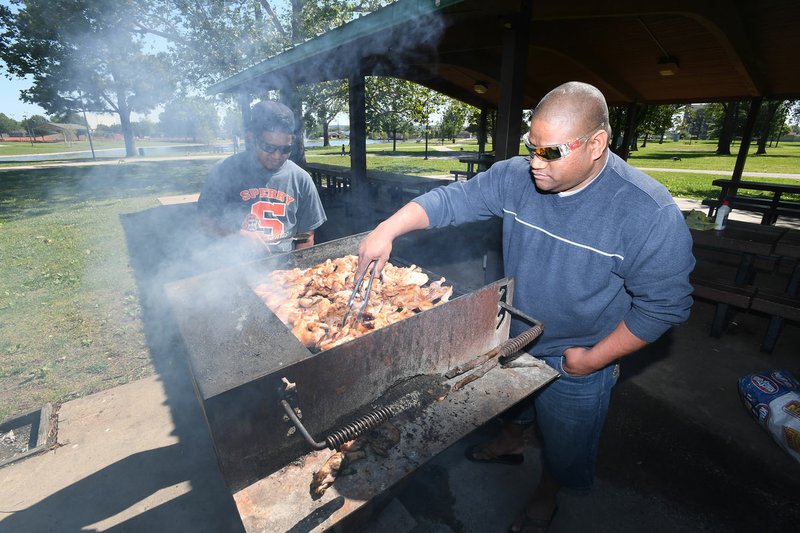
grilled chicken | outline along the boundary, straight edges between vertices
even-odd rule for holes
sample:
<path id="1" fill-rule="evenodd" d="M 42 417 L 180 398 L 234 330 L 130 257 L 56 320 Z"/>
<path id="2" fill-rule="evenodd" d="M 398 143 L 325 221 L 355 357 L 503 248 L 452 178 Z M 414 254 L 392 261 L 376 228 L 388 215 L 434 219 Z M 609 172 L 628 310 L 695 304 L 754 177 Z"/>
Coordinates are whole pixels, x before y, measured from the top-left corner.
<path id="1" fill-rule="evenodd" d="M 269 281 L 256 287 L 255 292 L 275 314 L 305 346 L 314 351 L 324 351 L 354 339 L 368 332 L 382 328 L 448 301 L 452 294 L 452 287 L 443 285 L 445 278 L 430 283 L 427 275 L 414 265 L 410 267 L 399 267 L 389 264 L 385 266 L 380 279 L 375 279 L 367 306 L 360 322 L 356 322 L 355 313 L 351 313 L 343 327 L 341 321 L 354 284 L 357 256 L 350 255 L 330 260 L 310 268 L 273 271 L 269 277 Z M 356 296 L 353 305 L 358 308 L 363 300 L 363 293 Z"/>
<path id="2" fill-rule="evenodd" d="M 350 441 L 345 443 L 341 446 L 340 450 L 332 454 L 318 471 L 314 473 L 310 489 L 312 494 L 316 496 L 322 496 L 329 487 L 333 484 L 336 479 L 347 467 L 352 462 L 365 457 L 365 452 L 360 449 L 360 445 L 355 441 Z"/>

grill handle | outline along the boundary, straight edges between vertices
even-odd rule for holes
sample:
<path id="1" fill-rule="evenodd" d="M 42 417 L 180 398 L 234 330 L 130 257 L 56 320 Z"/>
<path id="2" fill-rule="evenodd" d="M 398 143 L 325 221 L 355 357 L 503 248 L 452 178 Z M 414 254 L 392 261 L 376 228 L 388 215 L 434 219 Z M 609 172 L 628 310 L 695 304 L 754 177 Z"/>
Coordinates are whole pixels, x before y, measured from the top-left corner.
<path id="1" fill-rule="evenodd" d="M 316 450 L 328 448 L 332 450 L 338 450 L 344 443 L 357 438 L 372 429 L 378 426 L 403 409 L 394 405 L 379 408 L 361 417 L 328 435 L 324 441 L 316 442 L 304 426 L 288 401 L 284 398 L 280 403 L 289 418 L 308 443 Z"/>
<path id="2" fill-rule="evenodd" d="M 452 388 L 457 391 L 473 381 L 481 377 L 497 365 L 499 360 L 501 364 L 506 364 L 517 358 L 524 347 L 542 334 L 544 327 L 542 323 L 500 300 L 500 307 L 532 323 L 532 327 L 517 336 L 506 340 L 493 349 L 461 366 L 456 367 L 445 373 L 445 378 L 450 379 L 477 368 L 473 373 L 456 383 Z"/>

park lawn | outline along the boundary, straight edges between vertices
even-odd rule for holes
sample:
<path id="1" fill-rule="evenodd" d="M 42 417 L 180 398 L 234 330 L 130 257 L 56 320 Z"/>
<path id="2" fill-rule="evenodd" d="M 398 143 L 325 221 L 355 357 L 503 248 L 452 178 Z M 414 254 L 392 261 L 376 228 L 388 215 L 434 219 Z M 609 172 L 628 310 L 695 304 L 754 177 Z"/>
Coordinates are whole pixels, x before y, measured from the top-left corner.
<path id="1" fill-rule="evenodd" d="M 428 160 L 419 159 L 424 153 L 424 144 L 411 141 L 397 144 L 397 150 L 393 152 L 391 143 L 371 144 L 367 145 L 368 158 L 367 162 L 368 168 L 414 175 L 448 174 L 450 170 L 464 169 L 464 164 L 458 162 L 458 157 L 469 152 L 477 152 L 477 145 L 474 140 L 460 140 L 455 144 L 446 143 L 441 145 L 438 140 L 434 143 L 429 143 Z M 669 142 L 651 142 L 631 154 L 627 162 L 639 168 L 714 170 L 726 173 L 729 178 L 735 164 L 737 147 L 733 146 L 734 154 L 730 156 L 717 156 L 714 152 L 717 146 L 715 141 Z M 776 147 L 767 147 L 767 155 L 754 156 L 756 148 L 752 146 L 744 168 L 744 172 L 758 172 L 800 175 L 800 143 L 781 143 Z M 308 148 L 307 161 L 349 166 L 349 156 L 342 157 L 340 147 Z M 525 149 L 521 146 L 519 154 L 525 154 Z M 724 173 L 716 177 L 725 177 Z"/>
<path id="2" fill-rule="evenodd" d="M 153 374 L 153 370 L 143 332 L 136 284 L 130 267 L 121 216 L 158 206 L 157 196 L 198 192 L 211 161 L 183 161 L 32 170 L 0 171 L 0 357 L 0 420 L 38 407 L 47 402 L 58 402 L 82 396 Z"/>
<path id="3" fill-rule="evenodd" d="M 732 172 L 737 158 L 738 145 L 731 146 L 732 156 L 719 156 L 715 154 L 716 141 L 684 141 L 659 143 L 650 141 L 645 148 L 640 148 L 630 154 L 628 162 L 634 166 L 644 168 L 681 168 L 701 170 L 716 170 Z M 776 147 L 766 147 L 766 155 L 755 155 L 757 146 L 751 145 L 745 165 L 744 172 L 788 173 L 800 175 L 800 142 L 782 142 Z"/>
<path id="4" fill-rule="evenodd" d="M 5 142 L 0 138 L 0 156 L 54 154 L 68 152 L 91 151 L 89 140 L 73 141 L 68 143 L 62 142 L 37 142 L 32 144 L 28 142 Z M 121 148 L 125 146 L 123 141 L 103 138 L 94 138 L 92 143 L 95 150 Z M 136 140 L 136 147 L 185 145 L 195 143 L 153 140 Z"/>

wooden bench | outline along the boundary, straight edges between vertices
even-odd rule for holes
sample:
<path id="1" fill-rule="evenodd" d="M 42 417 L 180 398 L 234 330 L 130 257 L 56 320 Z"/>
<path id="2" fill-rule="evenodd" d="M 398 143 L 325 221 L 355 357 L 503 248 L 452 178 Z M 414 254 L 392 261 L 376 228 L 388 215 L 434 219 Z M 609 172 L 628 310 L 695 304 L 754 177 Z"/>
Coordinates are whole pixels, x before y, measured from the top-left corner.
<path id="1" fill-rule="evenodd" d="M 750 309 L 754 296 L 757 292 L 753 286 L 738 286 L 718 281 L 692 276 L 691 281 L 694 289 L 693 296 L 712 301 L 716 303 L 715 314 L 712 322 L 711 335 L 718 339 L 729 324 L 728 315 L 729 307 L 732 306 L 746 310 Z"/>
<path id="2" fill-rule="evenodd" d="M 334 193 L 345 190 L 350 188 L 351 184 L 350 170 L 346 168 L 314 163 L 316 164 L 307 164 L 303 167 L 311 176 L 320 193 Z"/>
<path id="3" fill-rule="evenodd" d="M 736 209 L 754 212 L 762 214 L 762 224 L 769 225 L 773 224 L 777 221 L 779 217 L 800 218 L 800 202 L 782 200 L 776 203 L 769 199 L 756 197 L 738 196 L 727 198 L 732 209 Z M 709 207 L 709 216 L 713 216 L 716 210 L 723 202 L 718 199 L 707 198 L 702 201 L 702 204 Z"/>
<path id="4" fill-rule="evenodd" d="M 469 180 L 474 174 L 471 175 L 471 173 L 467 171 L 461 170 L 451 170 L 450 172 L 454 177 L 454 181 L 459 181 L 462 177 L 466 180 Z"/>
<path id="5" fill-rule="evenodd" d="M 709 207 L 709 216 L 713 216 L 724 200 L 728 200 L 730 208 L 761 213 L 762 217 L 761 224 L 772 225 L 781 217 L 800 218 L 800 201 L 782 198 L 784 194 L 800 195 L 800 185 L 795 185 L 745 181 L 735 181 L 727 179 L 716 179 L 712 184 L 721 188 L 719 198 L 705 198 L 702 203 Z M 771 198 L 744 194 L 740 194 L 741 191 L 759 191 L 771 194 Z M 732 190 L 737 192 L 731 195 Z"/>
<path id="6" fill-rule="evenodd" d="M 439 178 L 430 178 L 373 170 L 367 170 L 366 182 L 373 200 L 377 201 L 382 192 L 388 194 L 388 202 L 383 206 L 391 209 L 397 209 L 412 199 L 435 188 L 451 184 L 451 180 Z"/>
<path id="7" fill-rule="evenodd" d="M 771 353 L 774 349 L 775 345 L 782 329 L 784 320 L 788 320 L 796 322 L 800 322 L 800 297 L 796 296 L 792 296 L 785 293 L 777 293 L 769 291 L 760 288 L 751 300 L 751 309 L 760 312 L 770 315 L 771 319 L 761 346 L 762 352 Z"/>
<path id="8" fill-rule="evenodd" d="M 769 289 L 746 286 L 738 286 L 709 279 L 692 276 L 691 282 L 694 288 L 693 297 L 711 301 L 717 304 L 712 324 L 711 335 L 718 339 L 729 324 L 728 313 L 731 305 L 746 311 L 756 311 L 770 316 L 770 321 L 762 342 L 761 350 L 766 353 L 772 353 L 782 330 L 785 319 L 800 323 L 800 297 Z"/>

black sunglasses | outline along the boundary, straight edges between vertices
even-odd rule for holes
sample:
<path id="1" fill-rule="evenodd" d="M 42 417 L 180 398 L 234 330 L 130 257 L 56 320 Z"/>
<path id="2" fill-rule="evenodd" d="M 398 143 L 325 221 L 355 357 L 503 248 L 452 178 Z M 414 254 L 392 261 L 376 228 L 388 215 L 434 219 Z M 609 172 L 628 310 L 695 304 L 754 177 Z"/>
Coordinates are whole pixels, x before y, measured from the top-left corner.
<path id="1" fill-rule="evenodd" d="M 291 144 L 287 145 L 276 145 L 263 141 L 259 141 L 256 145 L 258 149 L 264 152 L 272 154 L 272 153 L 279 152 L 285 155 L 290 154 L 293 148 Z"/>

